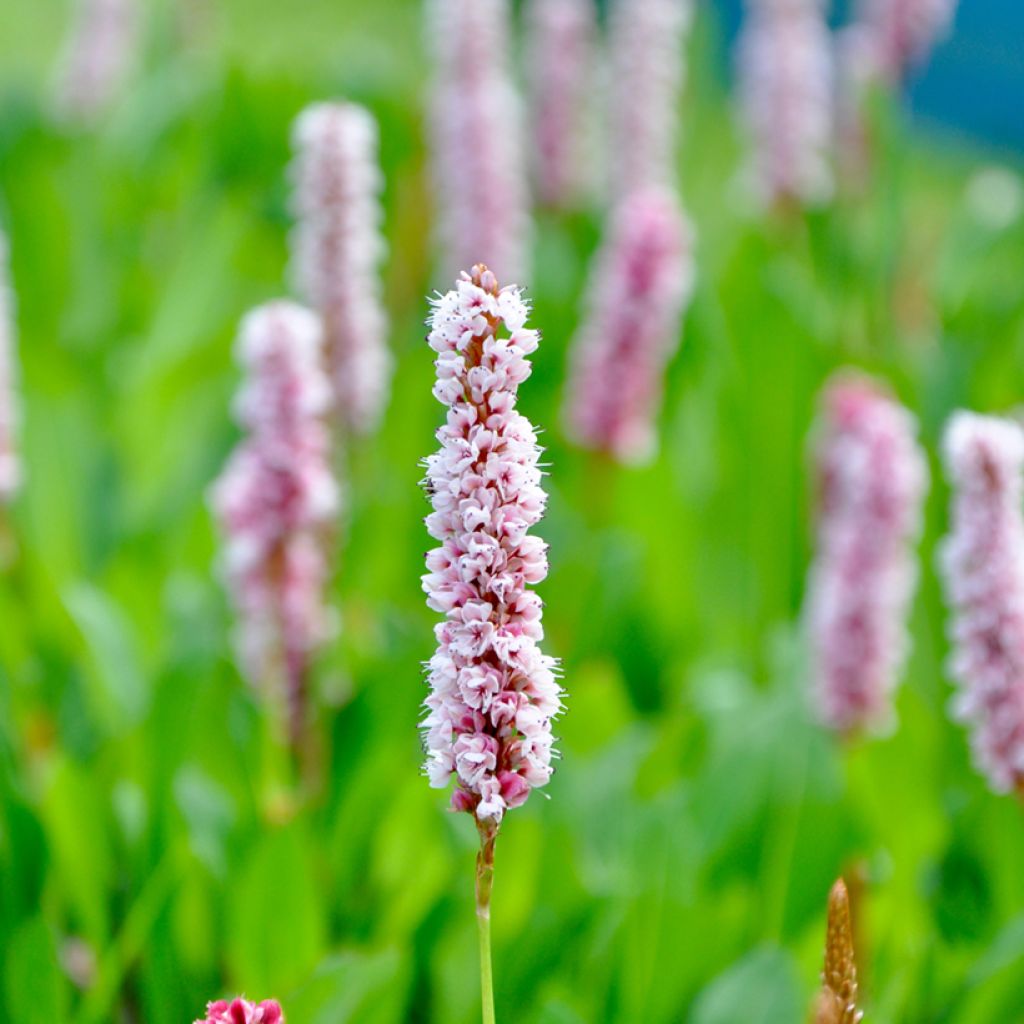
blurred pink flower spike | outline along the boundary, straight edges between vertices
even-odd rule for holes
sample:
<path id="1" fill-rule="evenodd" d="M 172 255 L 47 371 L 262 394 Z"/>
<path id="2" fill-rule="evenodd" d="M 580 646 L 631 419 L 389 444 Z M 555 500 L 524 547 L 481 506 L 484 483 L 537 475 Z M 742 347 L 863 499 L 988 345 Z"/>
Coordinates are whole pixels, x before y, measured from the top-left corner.
<path id="1" fill-rule="evenodd" d="M 647 185 L 672 185 L 676 179 L 676 152 L 679 138 L 680 106 L 686 66 L 684 50 L 692 17 L 693 0 L 612 0 L 609 18 L 611 82 L 609 138 L 609 158 L 613 195 L 619 198 Z"/>
<path id="2" fill-rule="evenodd" d="M 940 562 L 951 612 L 952 672 L 960 690 L 954 704 L 955 715 L 970 726 L 975 762 L 997 792 L 1015 791 L 1024 796 L 1024 520 L 1022 510 L 1024 459 L 1024 432 L 1018 422 L 960 411 L 951 418 L 944 438 L 944 462 L 952 488 L 951 531 L 940 549 Z"/>
<path id="3" fill-rule="evenodd" d="M 96 119 L 115 101 L 139 57 L 142 16 L 142 8 L 138 0 L 76 0 L 73 21 L 64 49 L 59 68 L 56 101 L 59 116 L 70 122 L 87 123 Z"/>
<path id="4" fill-rule="evenodd" d="M 436 212 L 445 279 L 481 260 L 502 277 L 523 279 L 527 269 L 528 237 L 530 233 L 529 192 L 524 151 L 521 100 L 511 76 L 509 0 L 428 0 L 430 43 L 435 67 L 430 100 L 430 129 L 428 135 L 438 207 Z"/>
<path id="5" fill-rule="evenodd" d="M 240 997 L 229 1002 L 224 1000 L 212 1002 L 207 1005 L 205 1018 L 196 1020 L 193 1024 L 285 1024 L 285 1019 L 280 1005 L 273 999 L 254 1004 Z"/>
<path id="6" fill-rule="evenodd" d="M 568 433 L 579 445 L 608 454 L 623 463 L 638 463 L 652 458 L 657 450 L 656 418 L 660 407 L 665 369 L 680 342 L 683 313 L 692 293 L 694 277 L 693 232 L 673 192 L 659 188 L 645 188 L 622 201 L 612 218 L 609 236 L 598 253 L 588 289 L 589 308 L 572 346 L 565 416 Z"/>
<path id="7" fill-rule="evenodd" d="M 455 776 L 454 810 L 471 812 L 492 836 L 506 811 L 523 803 L 533 788 L 546 785 L 552 772 L 552 719 L 562 708 L 555 661 L 540 652 L 542 604 L 530 587 L 547 576 L 546 545 L 528 532 L 545 513 L 546 496 L 541 486 L 540 451 L 533 425 L 515 409 L 518 387 L 532 372 L 527 357 L 537 349 L 539 334 L 526 326 L 528 307 L 517 287 L 499 288 L 495 275 L 481 265 L 462 275 L 455 288 L 434 301 L 428 343 L 437 354 L 434 396 L 448 408 L 446 423 L 437 432 L 440 450 L 426 459 L 426 487 L 434 510 L 426 519 L 429 533 L 440 545 L 428 553 L 423 585 L 431 608 L 446 617 L 435 629 L 439 647 L 428 665 L 430 693 L 425 702 L 426 770 L 432 786 L 443 787 Z"/>
<path id="8" fill-rule="evenodd" d="M 864 26 L 870 34 L 878 68 L 883 78 L 893 84 L 899 83 L 914 66 L 925 63 L 936 45 L 952 29 L 958 0 L 859 0 L 857 23 Z"/>
<path id="9" fill-rule="evenodd" d="M 834 135 L 834 90 L 833 47 L 821 0 L 747 0 L 748 12 L 738 47 L 740 94 L 751 149 L 748 178 L 763 205 L 780 207 L 813 206 L 831 199 L 833 183 L 830 161 Z"/>
<path id="10" fill-rule="evenodd" d="M 6 238 L 0 233 L 0 505 L 10 503 L 19 491 L 22 480 L 22 468 L 18 450 L 17 437 L 20 419 L 20 404 L 18 392 L 18 366 L 15 330 L 15 302 L 9 274 L 8 249 Z"/>
<path id="11" fill-rule="evenodd" d="M 222 571 L 238 616 L 237 645 L 241 668 L 252 684 L 263 689 L 272 701 L 287 704 L 293 739 L 303 723 L 309 662 L 317 649 L 334 633 L 335 619 L 324 598 L 329 572 L 328 546 L 340 504 L 339 488 L 329 469 L 329 434 L 322 419 L 330 403 L 330 387 L 321 366 L 321 331 L 319 319 L 307 309 L 289 302 L 274 302 L 251 312 L 243 322 L 238 351 L 246 376 L 236 404 L 237 419 L 246 432 L 215 485 L 212 498 L 224 541 Z"/>
<path id="12" fill-rule="evenodd" d="M 300 296 L 321 314 L 324 323 L 326 362 L 336 401 L 336 416 L 346 430 L 360 435 L 372 432 L 378 424 L 387 404 L 392 364 L 387 345 L 388 323 L 383 303 L 379 266 L 386 250 L 382 229 L 383 215 L 380 196 L 384 182 L 378 159 L 378 128 L 370 112 L 353 103 L 318 103 L 306 109 L 297 119 L 293 133 L 293 204 L 297 222 L 292 238 L 292 273 Z"/>
<path id="13" fill-rule="evenodd" d="M 595 0 L 531 0 L 528 9 L 528 52 L 530 63 L 531 123 L 534 134 L 535 173 L 540 201 L 549 208 L 566 209 L 580 205 L 593 189 L 595 162 L 592 113 L 596 86 L 597 28 Z"/>
<path id="14" fill-rule="evenodd" d="M 906 621 L 918 578 L 913 546 L 919 534 L 928 482 L 927 464 L 916 439 L 916 425 L 910 414 L 871 379 L 843 372 L 825 390 L 817 449 L 818 516 L 815 560 L 810 572 L 805 614 L 809 634 L 814 694 L 819 715 L 824 725 L 845 735 L 888 727 L 894 719 L 893 696 L 910 644 Z"/>

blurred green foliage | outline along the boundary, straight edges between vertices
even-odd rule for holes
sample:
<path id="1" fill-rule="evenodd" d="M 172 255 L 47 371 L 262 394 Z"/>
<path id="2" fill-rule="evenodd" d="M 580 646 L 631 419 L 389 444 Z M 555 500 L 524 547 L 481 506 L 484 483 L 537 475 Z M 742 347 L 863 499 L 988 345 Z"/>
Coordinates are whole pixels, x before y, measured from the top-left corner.
<path id="1" fill-rule="evenodd" d="M 49 116 L 49 79 L 66 15 L 64 3 L 14 0 L 0 36 L 0 220 L 11 236 L 24 377 L 28 484 L 12 515 L 21 557 L 0 582 L 0 1012 L 19 1024 L 190 1021 L 209 997 L 236 991 L 282 999 L 292 1024 L 470 1022 L 479 1016 L 471 874 L 476 834 L 420 777 L 416 725 L 433 620 L 419 590 L 426 504 L 416 485 L 441 412 L 430 396 L 431 358 L 422 341 L 429 267 L 420 13 L 413 0 L 220 0 L 208 36 L 182 48 L 169 4 L 153 3 L 145 72 L 95 132 L 60 131 Z M 740 153 L 713 60 L 713 19 L 698 23 L 681 158 L 684 194 L 698 226 L 700 277 L 682 351 L 671 367 L 659 460 L 645 469 L 611 472 L 563 444 L 557 414 L 566 351 L 600 217 L 542 218 L 531 294 L 545 339 L 522 402 L 549 442 L 551 579 L 543 586 L 551 652 L 563 657 L 570 708 L 560 728 L 563 759 L 548 793 L 509 817 L 498 848 L 495 949 L 499 1019 L 533 1024 L 798 1022 L 819 972 L 826 890 L 841 870 L 860 877 L 866 1003 L 875 1024 L 1007 1024 L 1024 1006 L 1024 824 L 1013 800 L 993 797 L 968 763 L 963 733 L 948 722 L 942 609 L 931 565 L 944 520 L 944 484 L 932 487 L 912 656 L 893 735 L 842 751 L 809 720 L 797 624 L 808 555 L 806 441 L 820 383 L 835 366 L 852 362 L 884 375 L 917 413 L 932 453 L 945 416 L 959 404 L 1000 411 L 1017 403 L 1022 388 L 1024 223 L 987 221 L 964 196 L 981 157 L 948 145 L 908 144 L 899 114 L 888 112 L 887 148 L 870 195 L 789 223 L 758 218 L 733 180 Z M 260 709 L 233 667 L 226 602 L 210 569 L 217 550 L 204 495 L 233 441 L 231 338 L 245 309 L 286 289 L 288 124 L 304 103 L 338 93 L 366 103 L 381 121 L 389 245 L 387 292 L 399 371 L 383 432 L 351 454 L 347 535 L 336 589 L 346 628 L 319 668 L 321 748 L 309 757 L 322 784 L 297 802 L 268 791 Z"/>

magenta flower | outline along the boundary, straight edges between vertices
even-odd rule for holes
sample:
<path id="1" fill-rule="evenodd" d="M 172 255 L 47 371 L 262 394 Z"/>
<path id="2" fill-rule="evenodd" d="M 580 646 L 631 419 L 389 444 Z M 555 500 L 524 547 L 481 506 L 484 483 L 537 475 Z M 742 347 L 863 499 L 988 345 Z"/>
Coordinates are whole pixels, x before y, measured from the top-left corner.
<path id="1" fill-rule="evenodd" d="M 958 0 L 860 0 L 858 21 L 871 33 L 879 66 L 884 77 L 892 82 L 898 82 L 913 65 L 924 63 L 934 47 L 952 28 Z"/>
<path id="2" fill-rule="evenodd" d="M 59 113 L 69 121 L 87 122 L 96 118 L 112 103 L 123 86 L 137 58 L 140 41 L 142 13 L 138 0 L 77 0 L 73 24 L 64 49 L 58 81 L 57 102 Z"/>
<path id="3" fill-rule="evenodd" d="M 529 233 L 528 188 L 524 154 L 521 103 L 510 70 L 509 0 L 431 0 L 429 10 L 435 71 L 431 94 L 430 144 L 445 276 L 483 260 L 503 277 L 522 276 L 527 265 L 527 237 Z"/>
<path id="4" fill-rule="evenodd" d="M 551 773 L 552 748 L 551 719 L 562 709 L 555 660 L 541 653 L 541 600 L 529 587 L 544 579 L 548 569 L 545 544 L 528 532 L 543 516 L 547 497 L 541 487 L 540 452 L 534 428 L 516 409 L 517 388 L 532 372 L 527 357 L 538 347 L 538 332 L 526 327 L 528 308 L 518 288 L 499 288 L 494 273 L 479 265 L 434 303 L 428 343 L 437 354 L 435 396 L 448 407 L 447 423 L 436 432 L 441 449 L 426 460 L 426 485 L 434 510 L 427 518 L 428 533 L 440 543 L 429 554 L 423 583 L 430 607 L 446 616 L 436 629 L 438 649 L 428 665 L 431 691 L 426 701 L 426 770 L 432 786 L 441 788 L 454 776 L 457 784 L 451 805 L 496 828 L 506 810 L 523 804 L 532 788 L 546 785 Z"/>
<path id="5" fill-rule="evenodd" d="M 327 367 L 336 398 L 337 414 L 348 430 L 358 433 L 369 433 L 379 422 L 387 401 L 392 363 L 387 347 L 387 320 L 382 301 L 379 265 L 385 251 L 380 196 L 383 181 L 377 157 L 378 137 L 376 122 L 365 108 L 349 103 L 319 103 L 307 108 L 296 121 L 293 137 L 296 155 L 293 166 L 294 206 L 298 221 L 293 237 L 293 273 L 302 298 L 321 313 L 324 324 Z"/>
<path id="6" fill-rule="evenodd" d="M 642 187 L 653 185 L 671 185 L 676 179 L 675 161 L 681 112 L 680 104 L 685 68 L 684 46 L 692 16 L 692 0 L 613 0 L 610 15 L 611 106 L 609 132 L 612 191 L 620 198 Z"/>
<path id="7" fill-rule="evenodd" d="M 541 202 L 551 207 L 565 209 L 579 203 L 592 186 L 594 161 L 591 114 L 595 89 L 596 43 L 597 30 L 595 0 L 531 0 L 528 11 L 531 100 L 537 186 Z"/>
<path id="8" fill-rule="evenodd" d="M 829 160 L 833 137 L 833 50 L 821 0 L 748 0 L 748 12 L 739 46 L 740 89 L 746 125 L 752 144 L 749 177 L 762 201 L 770 205 L 812 205 L 829 199 L 832 191 L 832 176 Z"/>
<path id="9" fill-rule="evenodd" d="M 940 549 L 941 568 L 952 613 L 951 638 L 954 646 L 950 669 L 960 689 L 953 708 L 958 718 L 970 725 L 975 762 L 997 792 L 1024 791 L 1024 519 L 1022 513 L 1024 458 L 1024 430 L 1014 421 L 959 412 L 952 417 L 946 431 L 944 447 L 946 470 L 953 488 L 951 532 Z"/>
<path id="10" fill-rule="evenodd" d="M 610 235 L 599 252 L 589 286 L 589 311 L 573 343 L 565 416 L 569 434 L 580 445 L 607 453 L 622 462 L 639 462 L 652 457 L 658 445 L 654 422 L 660 405 L 665 367 L 680 342 L 682 314 L 692 292 L 694 274 L 692 230 L 672 191 L 654 188 L 638 192 L 621 203 L 611 222 Z"/>
<path id="11" fill-rule="evenodd" d="M 330 403 L 330 387 L 320 365 L 321 327 L 314 313 L 289 302 L 275 302 L 253 311 L 243 322 L 238 354 L 247 376 L 237 402 L 237 418 L 247 433 L 230 458 L 213 491 L 213 504 L 224 537 L 223 572 L 238 615 L 237 644 L 241 667 L 251 683 L 266 689 L 271 700 L 287 703 L 293 737 L 303 722 L 307 673 L 312 655 L 333 634 L 333 616 L 323 599 L 330 569 L 326 549 L 339 508 L 339 490 L 329 468 L 329 435 L 322 419 Z"/>
<path id="12" fill-rule="evenodd" d="M 20 417 L 20 405 L 18 397 L 18 369 L 16 349 L 14 315 L 14 299 L 9 279 L 7 241 L 0 233 L 0 505 L 10 502 L 20 488 L 22 476 L 21 461 L 18 454 L 17 435 Z"/>
<path id="13" fill-rule="evenodd" d="M 254 1004 L 240 997 L 229 1002 L 222 1000 L 208 1003 L 205 1018 L 195 1020 L 194 1024 L 284 1024 L 285 1019 L 280 1005 L 275 1001 L 269 1000 Z"/>
<path id="14" fill-rule="evenodd" d="M 892 697 L 909 645 L 906 621 L 918 577 L 912 547 L 919 533 L 928 480 L 927 465 L 915 438 L 915 424 L 910 414 L 869 379 L 844 374 L 826 388 L 817 456 L 819 499 L 816 557 L 810 575 L 805 611 L 809 631 L 814 689 L 819 715 L 825 725 L 844 734 L 887 725 L 892 716 Z"/>

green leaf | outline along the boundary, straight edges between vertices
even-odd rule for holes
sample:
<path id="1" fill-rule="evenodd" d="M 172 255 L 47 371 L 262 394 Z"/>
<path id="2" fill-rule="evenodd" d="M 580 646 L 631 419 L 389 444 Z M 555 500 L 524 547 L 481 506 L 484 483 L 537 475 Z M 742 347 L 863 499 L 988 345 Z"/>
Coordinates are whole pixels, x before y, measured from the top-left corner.
<path id="1" fill-rule="evenodd" d="M 59 964 L 56 945 L 50 927 L 41 916 L 35 916 L 27 921 L 14 933 L 6 950 L 3 970 L 4 990 L 10 1019 L 23 1024 L 48 1024 L 67 1019 L 68 984 Z"/>

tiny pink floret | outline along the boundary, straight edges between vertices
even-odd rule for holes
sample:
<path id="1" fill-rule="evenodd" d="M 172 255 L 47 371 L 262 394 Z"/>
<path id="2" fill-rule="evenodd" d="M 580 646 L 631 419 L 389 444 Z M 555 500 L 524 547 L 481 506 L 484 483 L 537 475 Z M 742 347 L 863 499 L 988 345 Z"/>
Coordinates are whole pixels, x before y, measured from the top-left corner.
<path id="1" fill-rule="evenodd" d="M 212 1002 L 207 1005 L 206 1016 L 195 1021 L 194 1024 L 285 1024 L 285 1019 L 280 1005 L 272 999 L 255 1004 L 240 997 L 230 1001 L 221 1000 Z"/>
<path id="2" fill-rule="evenodd" d="M 925 63 L 934 48 L 949 32 L 953 25 L 958 0 L 861 0 L 858 13 L 858 22 L 870 32 L 882 76 L 892 82 L 898 82 L 912 67 Z"/>
<path id="3" fill-rule="evenodd" d="M 370 112 L 353 103 L 317 103 L 301 113 L 292 132 L 295 157 L 291 170 L 294 186 L 293 206 L 298 221 L 292 237 L 292 273 L 301 298 L 320 313 L 324 324 L 326 366 L 334 390 L 337 416 L 347 429 L 358 434 L 370 433 L 378 424 L 387 403 L 392 363 L 387 346 L 387 326 L 379 269 L 386 247 L 382 232 L 383 213 L 380 198 L 383 181 L 378 159 L 378 129 Z"/>
<path id="4" fill-rule="evenodd" d="M 817 456 L 819 496 L 816 555 L 810 575 L 805 611 L 810 638 L 813 688 L 822 723 L 843 734 L 887 727 L 893 719 L 892 697 L 910 644 L 906 621 L 918 578 L 913 546 L 919 534 L 928 482 L 927 464 L 916 440 L 916 426 L 910 414 L 869 379 L 844 374 L 826 389 Z"/>
<path id="5" fill-rule="evenodd" d="M 947 474 L 953 489 L 951 532 L 940 549 L 940 562 L 951 611 L 952 673 L 960 689 L 953 707 L 958 718 L 969 725 L 975 762 L 997 792 L 1024 791 L 1024 511 L 1024 432 L 1018 422 L 960 411 L 953 416 L 945 432 L 944 455 Z"/>
<path id="6" fill-rule="evenodd" d="M 570 350 L 570 369 L 565 416 L 568 434 L 582 446 L 605 452 L 621 462 L 636 463 L 652 458 L 658 448 L 655 421 L 660 406 L 666 365 L 680 344 L 683 312 L 692 292 L 694 276 L 693 232 L 674 194 L 667 189 L 649 188 L 633 194 L 614 212 L 608 237 L 598 254 L 589 286 L 589 310 Z"/>
<path id="7" fill-rule="evenodd" d="M 430 607 L 446 617 L 435 629 L 439 647 L 428 665 L 429 695 L 425 703 L 426 771 L 433 787 L 445 787 L 454 775 L 453 809 L 473 813 L 479 821 L 500 822 L 506 810 L 523 804 L 532 789 L 546 785 L 552 772 L 552 719 L 561 709 L 561 690 L 556 680 L 556 661 L 540 652 L 542 603 L 530 587 L 546 578 L 548 567 L 545 543 L 528 532 L 541 519 L 546 506 L 536 433 L 530 422 L 516 410 L 517 389 L 532 371 L 527 357 L 538 347 L 539 334 L 526 326 L 528 307 L 517 287 L 500 288 L 492 272 L 479 265 L 434 303 L 428 344 L 437 353 L 435 397 L 448 407 L 447 422 L 437 433 L 441 449 L 426 460 L 426 485 L 434 510 L 426 519 L 428 531 L 440 544 L 429 553 L 423 583 Z"/>

